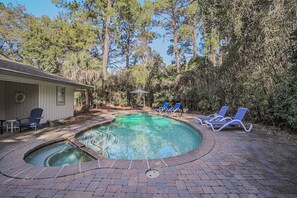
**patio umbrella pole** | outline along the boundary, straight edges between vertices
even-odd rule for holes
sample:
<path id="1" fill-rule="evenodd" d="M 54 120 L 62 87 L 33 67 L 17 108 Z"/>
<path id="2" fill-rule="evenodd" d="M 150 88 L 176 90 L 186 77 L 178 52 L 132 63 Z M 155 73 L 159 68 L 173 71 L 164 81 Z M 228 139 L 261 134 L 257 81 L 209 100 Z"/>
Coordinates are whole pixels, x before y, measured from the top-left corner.
<path id="1" fill-rule="evenodd" d="M 145 106 L 145 93 L 144 95 L 144 108 Z"/>

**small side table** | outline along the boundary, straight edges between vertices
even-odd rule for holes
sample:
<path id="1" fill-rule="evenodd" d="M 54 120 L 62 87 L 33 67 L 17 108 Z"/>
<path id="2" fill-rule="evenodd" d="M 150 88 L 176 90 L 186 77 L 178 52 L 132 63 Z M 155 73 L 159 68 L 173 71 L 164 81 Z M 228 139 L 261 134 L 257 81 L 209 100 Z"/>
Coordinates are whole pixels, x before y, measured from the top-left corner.
<path id="1" fill-rule="evenodd" d="M 16 120 L 7 120 L 4 122 L 6 126 L 6 132 L 8 132 L 10 130 L 11 133 L 17 130 L 19 130 L 19 128 L 18 121 Z"/>

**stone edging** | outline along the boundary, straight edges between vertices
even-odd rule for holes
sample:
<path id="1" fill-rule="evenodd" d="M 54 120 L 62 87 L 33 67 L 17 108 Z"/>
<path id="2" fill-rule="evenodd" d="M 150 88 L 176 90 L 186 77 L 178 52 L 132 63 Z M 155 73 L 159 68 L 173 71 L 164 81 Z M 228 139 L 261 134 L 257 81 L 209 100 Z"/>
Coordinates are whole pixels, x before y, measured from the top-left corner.
<path id="1" fill-rule="evenodd" d="M 36 149 L 46 145 L 65 140 L 65 138 L 60 138 L 48 141 L 35 139 L 23 144 L 14 145 L 1 151 L 0 158 L 0 173 L 11 178 L 32 179 L 39 179 L 63 177 L 69 175 L 71 175 L 95 169 L 109 168 L 120 169 L 156 169 L 164 167 L 180 165 L 194 161 L 209 153 L 213 148 L 215 144 L 215 140 L 212 133 L 193 120 L 188 122 L 184 120 L 176 118 L 172 118 L 174 119 L 185 122 L 197 130 L 199 130 L 202 135 L 203 139 L 199 147 L 187 153 L 171 157 L 148 160 L 118 160 L 106 159 L 87 148 L 82 145 L 78 147 L 97 159 L 95 160 L 80 164 L 58 167 L 35 167 L 29 164 L 24 161 L 24 156 Z M 109 114 L 104 121 L 98 122 L 98 120 L 94 119 L 78 124 L 64 127 L 58 130 L 68 134 L 68 139 L 73 142 L 73 139 L 76 134 L 89 130 L 91 128 L 112 122 L 115 118 L 114 116 Z M 71 130 L 72 126 L 76 130 Z"/>

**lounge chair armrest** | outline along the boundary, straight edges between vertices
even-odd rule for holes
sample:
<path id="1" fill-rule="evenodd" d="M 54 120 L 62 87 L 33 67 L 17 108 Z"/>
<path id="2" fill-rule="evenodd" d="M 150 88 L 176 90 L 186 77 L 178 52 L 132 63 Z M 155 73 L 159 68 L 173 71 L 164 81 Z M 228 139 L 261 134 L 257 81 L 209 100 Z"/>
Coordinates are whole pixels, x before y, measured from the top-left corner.
<path id="1" fill-rule="evenodd" d="M 19 122 L 20 125 L 22 122 L 22 120 L 29 120 L 29 118 L 24 118 L 18 119 L 19 118 L 15 119 Z"/>
<path id="2" fill-rule="evenodd" d="M 230 117 L 226 117 L 221 120 L 222 121 L 229 121 L 234 120 Z"/>
<path id="3" fill-rule="evenodd" d="M 218 115 L 216 116 L 211 118 L 209 121 L 214 121 L 219 120 L 220 121 L 224 119 L 224 117 L 220 115 Z"/>
<path id="4" fill-rule="evenodd" d="M 213 118 L 224 118 L 224 117 L 220 115 L 217 115 Z"/>
<path id="5" fill-rule="evenodd" d="M 34 119 L 36 121 L 40 120 L 44 117 L 38 117 Z"/>
<path id="6" fill-rule="evenodd" d="M 206 117 L 216 117 L 217 114 L 211 114 Z"/>

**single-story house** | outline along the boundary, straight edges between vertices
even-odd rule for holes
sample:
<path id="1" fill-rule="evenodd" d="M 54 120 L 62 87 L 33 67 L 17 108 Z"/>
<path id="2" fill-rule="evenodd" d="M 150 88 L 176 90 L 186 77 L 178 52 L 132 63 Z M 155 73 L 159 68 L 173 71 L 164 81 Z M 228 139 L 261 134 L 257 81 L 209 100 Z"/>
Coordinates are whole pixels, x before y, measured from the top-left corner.
<path id="1" fill-rule="evenodd" d="M 0 120 L 7 120 L 19 118 L 19 119 L 28 117 L 32 109 L 37 108 L 43 108 L 43 118 L 40 123 L 44 123 L 49 120 L 55 120 L 70 117 L 74 115 L 74 92 L 77 90 L 83 90 L 91 87 L 65 78 L 45 72 L 31 66 L 16 62 L 8 59 L 0 55 Z"/>

